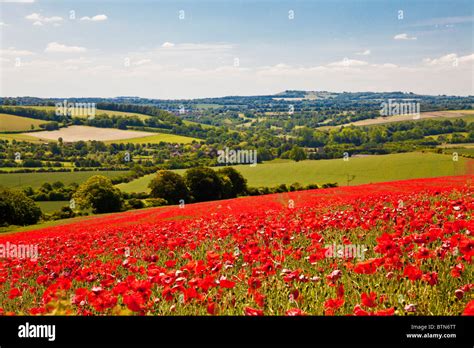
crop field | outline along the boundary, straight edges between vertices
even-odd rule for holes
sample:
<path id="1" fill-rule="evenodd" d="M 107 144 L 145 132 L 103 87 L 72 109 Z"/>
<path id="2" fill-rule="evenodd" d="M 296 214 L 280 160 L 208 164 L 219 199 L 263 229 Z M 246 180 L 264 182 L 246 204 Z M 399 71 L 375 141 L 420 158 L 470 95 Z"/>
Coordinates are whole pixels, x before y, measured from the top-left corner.
<path id="1" fill-rule="evenodd" d="M 70 142 L 94 140 L 101 141 L 121 140 L 135 138 L 139 138 L 147 136 L 155 135 L 155 133 L 126 130 L 122 130 L 113 128 L 104 128 L 84 126 L 78 126 L 76 125 L 52 131 L 45 131 L 26 133 L 26 135 L 41 138 L 41 139 L 56 140 L 61 137 L 64 142 Z"/>
<path id="2" fill-rule="evenodd" d="M 444 155 L 429 153 L 403 153 L 397 154 L 357 157 L 351 158 L 346 162 L 341 159 L 327 160 L 308 160 L 299 162 L 287 161 L 280 161 L 258 164 L 254 167 L 247 165 L 234 166 L 248 181 L 248 185 L 253 187 L 264 186 L 275 186 L 281 184 L 291 184 L 297 182 L 301 184 L 314 184 L 337 183 L 341 186 L 417 178 L 456 175 L 465 174 L 467 160 L 460 156 L 457 162 L 452 161 L 452 155 Z M 126 192 L 148 192 L 148 184 L 156 174 L 150 174 L 130 182 L 117 185 L 120 189 Z M 182 175 L 185 170 L 175 170 Z"/>
<path id="3" fill-rule="evenodd" d="M 0 132 L 17 131 L 27 131 L 31 130 L 40 129 L 39 125 L 47 123 L 47 121 L 18 116 L 6 114 L 0 114 Z"/>
<path id="4" fill-rule="evenodd" d="M 146 115 L 137 113 L 116 111 L 100 109 L 96 109 L 95 111 L 95 115 L 102 115 L 115 116 L 126 117 L 135 116 L 143 120 L 150 118 L 151 116 Z M 43 110 L 52 111 L 56 111 L 56 107 L 54 106 L 23 106 L 21 107 Z M 74 117 L 85 118 L 90 116 L 81 114 L 78 110 L 75 114 L 74 111 L 71 116 Z"/>
<path id="5" fill-rule="evenodd" d="M 419 315 L 474 315 L 473 285 L 474 269 L 471 265 L 474 250 L 472 213 L 474 206 L 472 176 L 458 176 L 296 192 L 134 211 L 81 220 L 36 230 L 0 235 L 0 243 L 34 246 L 34 250 L 23 258 L 5 258 L 0 261 L 0 313 L 6 315 L 260 315 L 352 315 L 356 316 Z"/>
<path id="6" fill-rule="evenodd" d="M 127 173 L 127 171 L 78 171 L 76 172 L 52 172 L 30 173 L 22 173 L 0 174 L 0 186 L 3 186 L 11 188 L 19 188 L 29 186 L 36 188 L 40 187 L 43 183 L 47 182 L 52 183 L 56 181 L 62 181 L 66 186 L 74 182 L 79 184 L 83 182 L 93 175 L 103 175 L 109 177 L 115 177 Z"/>
<path id="7" fill-rule="evenodd" d="M 418 119 L 414 119 L 413 115 L 396 115 L 392 116 L 380 117 L 373 119 L 369 119 L 352 122 L 343 125 L 337 126 L 324 126 L 318 128 L 320 129 L 330 129 L 335 127 L 339 127 L 352 125 L 357 126 L 367 126 L 383 124 L 405 121 L 415 121 L 423 119 L 463 119 L 467 122 L 474 122 L 474 110 L 452 110 L 448 111 L 421 112 Z"/>
<path id="8" fill-rule="evenodd" d="M 125 143 L 142 144 L 166 142 L 167 143 L 175 143 L 186 144 L 191 143 L 194 141 L 199 141 L 200 139 L 190 137 L 171 134 L 163 133 L 152 133 L 153 135 L 142 137 L 126 139 L 116 140 L 110 140 L 105 143 Z"/>

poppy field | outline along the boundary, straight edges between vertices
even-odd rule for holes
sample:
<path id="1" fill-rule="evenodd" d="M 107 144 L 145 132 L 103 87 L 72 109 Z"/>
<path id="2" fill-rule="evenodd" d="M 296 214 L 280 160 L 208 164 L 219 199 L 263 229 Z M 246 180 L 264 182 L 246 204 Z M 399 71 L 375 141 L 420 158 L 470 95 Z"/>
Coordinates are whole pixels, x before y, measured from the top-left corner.
<path id="1" fill-rule="evenodd" d="M 403 181 L 304 191 L 142 210 L 102 216 L 58 226 L 0 236 L 0 244 L 37 246 L 37 257 L 0 257 L 0 314 L 7 315 L 355 315 L 474 315 L 474 274 L 472 264 L 474 248 L 472 211 L 474 207 L 472 175 Z"/>

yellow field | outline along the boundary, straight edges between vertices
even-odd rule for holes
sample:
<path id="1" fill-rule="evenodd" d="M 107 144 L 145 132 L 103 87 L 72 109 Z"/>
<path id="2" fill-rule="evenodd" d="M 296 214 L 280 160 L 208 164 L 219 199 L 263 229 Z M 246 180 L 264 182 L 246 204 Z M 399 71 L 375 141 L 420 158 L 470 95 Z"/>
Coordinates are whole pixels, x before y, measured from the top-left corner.
<path id="1" fill-rule="evenodd" d="M 44 120 L 39 120 L 25 117 L 6 114 L 1 113 L 0 116 L 0 132 L 17 131 L 26 131 L 40 129 L 39 125 L 44 124 L 49 122 Z"/>

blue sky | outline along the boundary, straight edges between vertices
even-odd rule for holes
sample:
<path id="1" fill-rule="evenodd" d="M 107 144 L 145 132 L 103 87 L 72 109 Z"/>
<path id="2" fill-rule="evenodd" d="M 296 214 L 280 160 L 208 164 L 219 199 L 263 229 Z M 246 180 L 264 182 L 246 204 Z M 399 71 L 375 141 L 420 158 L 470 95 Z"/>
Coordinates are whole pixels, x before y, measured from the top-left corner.
<path id="1" fill-rule="evenodd" d="M 0 23 L 1 47 L 1 96 L 30 95 L 48 97 L 135 95 L 156 98 L 188 98 L 229 95 L 249 95 L 275 93 L 287 89 L 346 91 L 388 91 L 399 90 L 430 94 L 473 95 L 473 27 L 474 17 L 472 1 L 382 1 L 378 0 L 288 1 L 216 1 L 37 1 L 24 3 L 2 1 Z"/>

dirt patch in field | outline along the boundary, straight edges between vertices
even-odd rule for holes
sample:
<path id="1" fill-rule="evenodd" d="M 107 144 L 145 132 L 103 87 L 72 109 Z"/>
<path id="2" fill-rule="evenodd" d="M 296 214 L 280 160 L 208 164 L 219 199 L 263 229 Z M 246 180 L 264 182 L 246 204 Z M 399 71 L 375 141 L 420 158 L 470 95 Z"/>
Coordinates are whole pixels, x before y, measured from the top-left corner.
<path id="1" fill-rule="evenodd" d="M 62 128 L 58 130 L 50 131 L 32 132 L 23 134 L 39 138 L 57 141 L 61 137 L 64 142 L 70 142 L 94 140 L 101 141 L 119 140 L 126 139 L 139 138 L 154 135 L 157 133 L 124 130 L 108 128 L 103 128 L 83 126 L 69 126 L 71 127 Z"/>
<path id="2" fill-rule="evenodd" d="M 406 114 L 408 115 L 399 115 L 383 117 L 379 117 L 374 119 L 367 119 L 349 123 L 341 125 L 345 127 L 350 125 L 359 126 L 366 126 L 373 125 L 390 123 L 395 122 L 415 120 L 414 115 Z M 466 115 L 471 114 L 470 110 L 463 110 L 461 111 L 445 111 L 425 112 L 421 112 L 417 119 L 444 118 L 457 118 L 462 117 Z M 328 129 L 338 127 L 342 126 L 328 126 L 324 128 Z M 321 130 L 325 127 L 320 127 Z"/>

